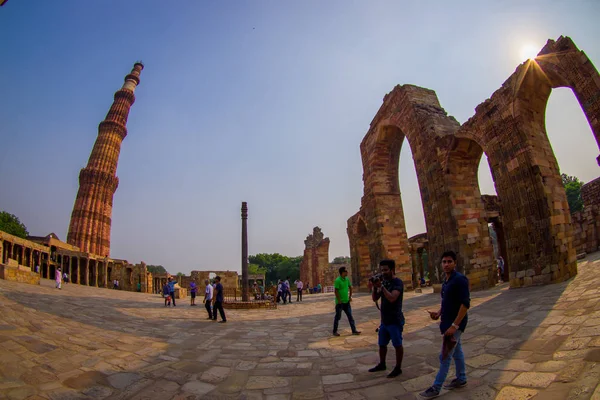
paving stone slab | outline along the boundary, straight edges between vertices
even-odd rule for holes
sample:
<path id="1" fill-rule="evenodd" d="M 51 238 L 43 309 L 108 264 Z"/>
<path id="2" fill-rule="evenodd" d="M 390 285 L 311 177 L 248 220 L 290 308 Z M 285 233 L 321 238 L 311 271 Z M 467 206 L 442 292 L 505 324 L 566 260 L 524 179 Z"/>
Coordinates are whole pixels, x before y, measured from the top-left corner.
<path id="1" fill-rule="evenodd" d="M 519 386 L 537 388 L 544 388 L 548 386 L 555 380 L 556 376 L 555 374 L 542 372 L 525 372 L 520 374 L 512 381 L 512 385 Z"/>
<path id="2" fill-rule="evenodd" d="M 199 396 L 201 396 L 211 392 L 217 387 L 209 383 L 198 381 L 190 381 L 183 385 L 180 389 L 185 393 L 190 393 Z"/>
<path id="3" fill-rule="evenodd" d="M 518 388 L 510 386 L 504 386 L 500 391 L 497 396 L 495 400 L 527 400 L 532 398 L 537 395 L 539 391 L 534 389 L 524 388 Z"/>
<path id="4" fill-rule="evenodd" d="M 246 389 L 252 390 L 253 389 L 265 389 L 285 387 L 291 383 L 290 378 L 271 376 L 250 376 L 246 385 Z"/>
<path id="5" fill-rule="evenodd" d="M 479 368 L 497 363 L 502 358 L 498 356 L 490 354 L 481 354 L 474 357 L 469 357 L 465 359 L 466 364 L 474 368 Z"/>
<path id="6" fill-rule="evenodd" d="M 334 375 L 325 375 L 322 377 L 322 381 L 324 385 L 330 385 L 346 383 L 353 382 L 354 378 L 352 374 L 338 374 Z"/>
<path id="7" fill-rule="evenodd" d="M 113 387 L 121 390 L 126 388 L 134 383 L 138 381 L 142 378 L 140 374 L 134 373 L 115 373 L 117 374 L 110 375 L 107 379 L 109 384 Z"/>

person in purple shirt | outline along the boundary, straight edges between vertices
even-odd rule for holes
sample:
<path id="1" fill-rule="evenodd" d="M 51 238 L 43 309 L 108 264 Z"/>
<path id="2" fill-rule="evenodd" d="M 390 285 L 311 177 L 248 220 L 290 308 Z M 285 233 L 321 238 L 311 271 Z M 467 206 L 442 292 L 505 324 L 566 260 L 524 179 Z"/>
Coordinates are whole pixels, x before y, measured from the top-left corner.
<path id="1" fill-rule="evenodd" d="M 171 307 L 170 290 L 168 283 L 165 283 L 164 287 L 163 288 L 163 295 L 165 303 L 165 307 L 167 306 Z"/>
<path id="2" fill-rule="evenodd" d="M 215 278 L 216 285 L 214 290 L 213 303 L 213 321 L 217 321 L 217 310 L 219 311 L 222 321 L 219 321 L 219 323 L 227 323 L 226 318 L 222 304 L 224 300 L 223 286 L 222 285 L 220 276 L 216 276 Z"/>
<path id="3" fill-rule="evenodd" d="M 195 306 L 195 300 L 197 291 L 197 287 L 195 282 L 193 281 L 191 282 L 190 283 L 190 294 L 191 306 Z"/>

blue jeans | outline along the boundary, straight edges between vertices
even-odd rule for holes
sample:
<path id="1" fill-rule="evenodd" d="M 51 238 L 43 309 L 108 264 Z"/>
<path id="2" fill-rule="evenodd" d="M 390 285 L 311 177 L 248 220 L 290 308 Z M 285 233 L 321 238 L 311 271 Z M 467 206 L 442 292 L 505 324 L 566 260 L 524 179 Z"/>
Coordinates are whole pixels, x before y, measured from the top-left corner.
<path id="1" fill-rule="evenodd" d="M 454 359 L 456 371 L 456 378 L 460 381 L 467 382 L 465 361 L 461 343 L 461 336 L 463 332 L 459 330 L 457 330 L 454 335 L 457 342 L 453 349 L 449 353 L 445 360 L 442 360 L 442 354 L 440 351 L 440 368 L 434 382 L 433 387 L 438 391 L 440 391 L 445 381 L 448 374 L 452 359 Z"/>
<path id="2" fill-rule="evenodd" d="M 335 315 L 334 319 L 333 332 L 337 332 L 339 324 L 341 317 L 342 311 L 345 313 L 349 321 L 352 332 L 356 332 L 357 331 L 354 320 L 352 314 L 352 310 L 349 302 L 347 303 L 336 304 L 335 309 Z"/>

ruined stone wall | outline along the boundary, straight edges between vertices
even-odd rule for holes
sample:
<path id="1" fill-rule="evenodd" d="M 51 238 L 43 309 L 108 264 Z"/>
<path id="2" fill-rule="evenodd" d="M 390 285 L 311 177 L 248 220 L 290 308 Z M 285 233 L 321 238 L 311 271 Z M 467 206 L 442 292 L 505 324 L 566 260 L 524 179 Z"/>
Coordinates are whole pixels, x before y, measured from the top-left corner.
<path id="1" fill-rule="evenodd" d="M 573 247 L 575 248 L 578 255 L 584 253 L 591 253 L 597 251 L 600 245 L 599 239 L 600 227 L 600 206 L 586 206 L 583 211 L 576 212 L 571 215 L 574 231 L 574 236 Z"/>
<path id="2" fill-rule="evenodd" d="M 325 278 L 325 272 L 329 264 L 329 246 L 330 242 L 329 238 L 324 237 L 323 233 L 319 227 L 315 227 L 312 234 L 307 236 L 305 243 L 305 249 L 303 254 L 303 258 L 300 264 L 300 278 L 305 284 L 309 284 L 313 287 L 320 283 L 322 286 Z"/>
<path id="3" fill-rule="evenodd" d="M 15 260 L 10 260 L 9 264 L 0 264 L 0 279 L 22 283 L 38 285 L 40 284 L 40 276 L 38 273 L 32 272 L 30 268 L 18 265 Z"/>
<path id="4" fill-rule="evenodd" d="M 183 276 L 177 277 L 180 286 L 187 289 L 189 285 L 193 280 L 200 289 L 205 287 L 204 281 L 214 279 L 214 276 L 220 276 L 223 287 L 230 289 L 240 289 L 239 283 L 239 274 L 235 271 L 191 271 L 190 276 Z"/>
<path id="5" fill-rule="evenodd" d="M 576 250 L 577 254 L 596 252 L 600 246 L 600 178 L 598 178 L 582 186 L 581 193 L 585 209 L 571 214 L 572 221 L 574 232 L 574 237 L 573 246 Z"/>
<path id="6" fill-rule="evenodd" d="M 362 289 L 367 290 L 367 285 L 368 279 L 375 271 L 375 266 L 371 263 L 369 243 L 369 236 L 366 229 L 366 225 L 360 212 L 349 218 L 347 225 L 347 233 L 350 240 L 351 274 L 353 286 L 357 289 Z"/>
<path id="7" fill-rule="evenodd" d="M 582 186 L 581 191 L 581 196 L 585 207 L 600 206 L 600 177 L 594 180 L 587 183 Z"/>
<path id="8" fill-rule="evenodd" d="M 339 268 L 346 267 L 348 274 L 354 288 L 355 284 L 352 278 L 352 271 L 351 264 L 332 264 L 327 265 L 329 266 L 324 271 L 322 287 L 329 286 L 333 286 L 335 281 L 339 275 Z"/>

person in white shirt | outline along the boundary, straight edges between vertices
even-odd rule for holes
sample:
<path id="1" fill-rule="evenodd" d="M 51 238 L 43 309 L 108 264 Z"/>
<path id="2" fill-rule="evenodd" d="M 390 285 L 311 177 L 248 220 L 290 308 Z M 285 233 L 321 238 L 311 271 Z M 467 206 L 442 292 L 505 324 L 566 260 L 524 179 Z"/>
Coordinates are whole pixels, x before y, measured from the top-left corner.
<path id="1" fill-rule="evenodd" d="M 282 289 L 283 285 L 281 280 L 278 281 L 277 289 L 277 293 L 276 302 L 279 303 L 282 297 Z"/>
<path id="2" fill-rule="evenodd" d="M 206 287 L 205 290 L 205 294 L 204 299 L 205 307 L 208 313 L 208 318 L 206 319 L 211 319 L 212 321 L 212 315 L 211 304 L 213 296 L 214 287 L 211 285 L 209 280 L 205 280 Z"/>
<path id="3" fill-rule="evenodd" d="M 295 282 L 297 289 L 297 302 L 302 301 L 303 282 L 299 279 L 295 281 Z"/>

